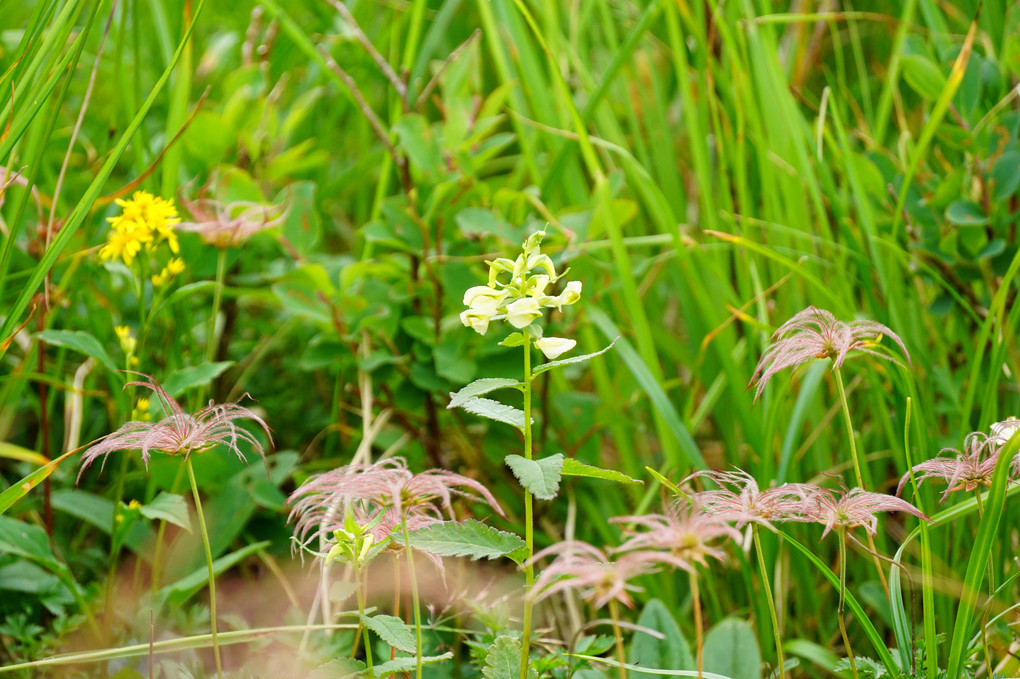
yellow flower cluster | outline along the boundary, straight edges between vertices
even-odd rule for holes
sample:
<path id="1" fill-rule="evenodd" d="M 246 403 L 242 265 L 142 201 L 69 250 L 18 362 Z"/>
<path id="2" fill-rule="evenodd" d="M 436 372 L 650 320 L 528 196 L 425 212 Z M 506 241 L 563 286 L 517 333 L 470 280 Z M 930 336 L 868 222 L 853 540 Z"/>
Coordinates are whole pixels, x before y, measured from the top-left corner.
<path id="1" fill-rule="evenodd" d="M 137 339 L 131 333 L 130 327 L 126 326 L 115 326 L 115 332 L 118 338 L 121 348 L 127 359 L 129 366 L 136 366 L 140 360 L 134 355 L 137 348 Z"/>
<path id="2" fill-rule="evenodd" d="M 122 208 L 122 214 L 108 219 L 111 225 L 106 244 L 99 251 L 99 259 L 106 260 L 121 258 L 126 265 L 130 267 L 144 245 L 148 248 L 153 249 L 163 242 L 167 243 L 170 250 L 173 254 L 179 253 L 178 237 L 174 227 L 180 220 L 172 200 L 167 200 L 144 191 L 138 191 L 128 200 L 117 199 L 116 204 Z"/>
<path id="3" fill-rule="evenodd" d="M 182 259 L 177 257 L 172 257 L 160 273 L 151 277 L 152 283 L 155 287 L 160 287 L 170 282 L 178 275 L 182 273 L 186 268 Z"/>

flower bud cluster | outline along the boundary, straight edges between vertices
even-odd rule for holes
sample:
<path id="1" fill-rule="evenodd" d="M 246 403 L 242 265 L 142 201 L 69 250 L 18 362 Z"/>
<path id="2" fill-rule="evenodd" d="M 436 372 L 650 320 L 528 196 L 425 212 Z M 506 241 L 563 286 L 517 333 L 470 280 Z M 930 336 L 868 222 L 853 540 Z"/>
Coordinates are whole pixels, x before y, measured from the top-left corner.
<path id="1" fill-rule="evenodd" d="M 542 253 L 540 246 L 545 232 L 537 232 L 529 237 L 522 247 L 522 253 L 514 260 L 502 258 L 486 262 L 489 266 L 488 285 L 471 287 L 464 294 L 464 303 L 469 308 L 460 314 L 461 323 L 483 335 L 487 332 L 490 322 L 494 320 L 505 320 L 516 329 L 528 328 L 541 317 L 544 309 L 553 308 L 561 310 L 563 306 L 574 304 L 580 299 L 582 286 L 580 281 L 569 281 L 558 295 L 546 294 L 550 287 L 567 273 L 557 274 L 554 263 L 548 255 Z M 554 337 L 542 338 L 540 329 L 532 328 L 531 334 L 539 338 L 534 343 L 550 360 L 573 348 L 576 344 L 575 340 Z"/>

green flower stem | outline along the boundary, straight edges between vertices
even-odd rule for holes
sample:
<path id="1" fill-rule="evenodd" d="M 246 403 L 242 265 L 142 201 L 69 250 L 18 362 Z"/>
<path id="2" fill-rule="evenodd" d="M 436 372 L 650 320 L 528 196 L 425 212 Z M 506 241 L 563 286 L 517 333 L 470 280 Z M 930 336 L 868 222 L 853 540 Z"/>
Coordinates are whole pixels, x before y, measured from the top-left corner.
<path id="1" fill-rule="evenodd" d="M 352 649 L 351 658 L 356 654 L 360 637 L 364 636 L 364 642 L 366 654 L 366 664 L 369 669 L 374 667 L 371 645 L 371 641 L 368 629 L 364 626 L 363 619 L 366 610 L 365 601 L 365 597 L 358 558 L 356 554 L 352 560 L 352 564 L 356 588 L 356 595 L 359 613 L 359 624 Z"/>
<path id="2" fill-rule="evenodd" d="M 980 632 L 983 652 L 985 657 L 986 666 L 990 672 L 993 667 L 992 658 L 988 641 L 987 626 L 991 606 L 985 606 L 980 626 Z M 989 558 L 987 566 L 988 588 L 990 596 L 994 596 L 995 589 L 994 582 L 994 574 L 993 559 Z M 981 489 L 977 487 L 974 491 L 977 505 L 976 507 L 979 526 L 983 518 L 983 505 Z"/>
<path id="3" fill-rule="evenodd" d="M 196 512 L 201 532 L 207 562 L 209 578 L 210 614 L 212 640 L 218 679 L 222 679 L 222 667 L 217 627 L 216 599 L 215 590 L 215 578 L 210 544 L 199 493 L 190 456 L 185 459 L 196 508 Z"/>
<path id="4" fill-rule="evenodd" d="M 837 613 L 839 626 L 850 665 L 852 671 L 855 679 L 859 679 L 854 656 L 851 647 L 845 625 L 844 611 L 846 587 L 846 528 L 838 528 L 837 532 L 839 540 L 839 601 Z"/>
<path id="5" fill-rule="evenodd" d="M 407 560 L 411 585 L 416 638 L 416 679 L 421 679 L 422 673 L 422 657 L 423 653 L 420 603 L 417 583 L 409 534 L 407 529 L 406 510 L 401 525 Z"/>
<path id="6" fill-rule="evenodd" d="M 609 604 L 610 615 L 612 620 L 617 655 L 619 662 L 619 675 L 620 679 L 627 679 L 626 660 L 624 649 L 622 634 L 619 623 L 620 620 L 619 609 L 616 599 L 610 599 Z"/>
<path id="7" fill-rule="evenodd" d="M 524 606 L 521 666 L 520 677 L 524 679 L 528 678 L 530 641 L 532 622 L 532 589 L 534 582 L 534 567 L 531 560 L 534 554 L 532 494 L 525 488 L 524 493 L 525 517 L 525 536 L 527 555 L 525 570 L 525 580 L 526 586 Z M 532 410 L 532 386 L 531 349 L 532 337 L 527 328 L 522 331 L 524 341 L 523 345 L 524 353 L 523 405 L 524 415 L 524 457 L 529 460 L 533 459 L 531 414 Z"/>
<path id="8" fill-rule="evenodd" d="M 699 592 L 697 571 L 693 569 L 689 572 L 690 582 L 690 589 L 694 614 L 696 645 L 696 657 L 697 675 L 698 679 L 702 679 L 703 675 L 704 647 L 704 639 L 702 615 Z"/>
<path id="9" fill-rule="evenodd" d="M 852 422 L 848 405 L 843 379 L 839 368 L 833 368 L 834 372 L 843 414 L 849 440 L 852 460 L 855 476 L 857 486 L 864 489 L 865 487 L 858 455 L 856 445 Z"/>
<path id="10" fill-rule="evenodd" d="M 216 357 L 216 324 L 218 315 L 220 310 L 223 286 L 225 276 L 226 260 L 226 248 L 220 248 L 218 254 L 217 266 L 211 313 L 207 337 L 206 354 L 207 362 L 213 362 Z"/>
<path id="11" fill-rule="evenodd" d="M 851 455 L 855 473 L 857 487 L 865 489 L 851 418 L 843 380 L 840 369 L 834 368 L 835 377 L 850 446 Z M 873 556 L 873 560 L 883 589 L 888 598 L 889 588 L 879 557 L 877 549 L 872 535 L 868 532 L 867 537 L 869 548 Z"/>
<path id="12" fill-rule="evenodd" d="M 752 523 L 752 534 L 763 586 L 771 619 L 777 656 L 778 670 L 778 678 L 782 679 L 785 675 L 784 666 L 784 657 L 778 619 L 770 581 L 761 546 L 758 524 Z"/>

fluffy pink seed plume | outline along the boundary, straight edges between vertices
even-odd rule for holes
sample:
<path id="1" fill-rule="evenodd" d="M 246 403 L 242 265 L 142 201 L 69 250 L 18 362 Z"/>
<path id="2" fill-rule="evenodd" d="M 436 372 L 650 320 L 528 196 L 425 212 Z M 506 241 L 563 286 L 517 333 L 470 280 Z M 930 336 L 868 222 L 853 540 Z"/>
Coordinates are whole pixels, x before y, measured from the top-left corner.
<path id="1" fill-rule="evenodd" d="M 146 467 L 153 451 L 184 456 L 219 444 L 234 452 L 242 461 L 247 461 L 239 445 L 246 443 L 265 460 L 265 448 L 253 434 L 235 424 L 236 420 L 251 419 L 263 430 L 272 446 L 271 430 L 263 419 L 249 409 L 235 403 L 215 404 L 211 401 L 207 406 L 191 414 L 186 413 L 153 377 L 140 373 L 131 373 L 142 376 L 145 381 L 130 381 L 124 387 L 136 386 L 152 390 L 163 409 L 165 418 L 157 422 L 130 421 L 83 453 L 78 479 L 97 458 L 102 457 L 101 471 L 110 452 L 139 449 Z"/>
<path id="2" fill-rule="evenodd" d="M 392 458 L 372 464 L 347 465 L 309 478 L 288 499 L 291 509 L 289 520 L 295 522 L 295 536 L 301 545 L 306 545 L 318 538 L 331 536 L 333 531 L 342 529 L 346 508 L 353 507 L 362 525 L 383 512 L 383 519 L 373 532 L 380 539 L 389 534 L 381 532 L 399 526 L 405 513 L 411 530 L 441 521 L 445 518 L 455 519 L 452 503 L 455 497 L 486 504 L 501 516 L 505 516 L 498 502 L 485 486 L 471 478 L 443 470 L 432 470 L 413 475 L 402 458 Z"/>
<path id="3" fill-rule="evenodd" d="M 204 242 L 219 248 L 236 247 L 255 234 L 263 230 L 271 228 L 281 223 L 286 215 L 287 209 L 284 205 L 264 205 L 257 203 L 243 201 L 224 203 L 202 197 L 191 202 L 180 195 L 180 202 L 195 219 L 191 222 L 183 222 L 176 225 L 177 230 L 198 233 Z"/>
<path id="4" fill-rule="evenodd" d="M 583 541 L 567 541 L 558 543 L 538 552 L 527 563 L 533 564 L 555 554 L 555 559 L 541 571 L 532 590 L 535 600 L 541 600 L 565 590 L 577 590 L 582 598 L 590 602 L 596 610 L 614 599 L 627 607 L 634 607 L 629 592 L 639 592 L 644 590 L 628 582 L 633 578 L 654 571 L 653 565 L 630 555 L 624 555 L 614 561 L 603 551 Z"/>
<path id="5" fill-rule="evenodd" d="M 832 358 L 834 367 L 840 369 L 849 351 L 855 350 L 894 362 L 894 357 L 870 348 L 883 336 L 889 336 L 902 350 L 909 365 L 910 357 L 902 340 L 890 329 L 884 325 L 873 321 L 854 321 L 847 323 L 839 321 L 828 311 L 810 306 L 789 319 L 775 331 L 771 338 L 772 344 L 766 349 L 756 367 L 748 387 L 755 386 L 755 402 L 760 397 L 771 378 L 784 369 L 801 365 L 817 358 Z"/>
<path id="6" fill-rule="evenodd" d="M 637 559 L 644 563 L 660 563 L 690 571 L 697 565 L 706 566 L 708 557 L 721 561 L 725 560 L 725 552 L 718 546 L 710 543 L 718 539 L 729 538 L 739 542 L 741 538 L 740 532 L 731 526 L 722 515 L 706 512 L 697 504 L 672 508 L 661 514 L 614 517 L 610 522 L 624 524 L 623 533 L 628 539 L 613 551 L 619 553 L 634 552 Z"/>
<path id="7" fill-rule="evenodd" d="M 703 470 L 690 475 L 683 482 L 688 482 L 694 479 L 708 479 L 720 488 L 698 492 L 693 495 L 694 502 L 706 513 L 720 516 L 723 520 L 734 522 L 739 530 L 749 523 L 758 523 L 774 531 L 773 522 L 806 521 L 814 502 L 813 497 L 818 491 L 818 487 L 807 484 L 787 484 L 762 491 L 753 477 L 743 470 L 735 469 L 730 471 L 712 470 Z"/>
<path id="8" fill-rule="evenodd" d="M 918 464 L 912 468 L 919 487 L 926 479 L 941 479 L 948 486 L 942 495 L 941 501 L 945 501 L 951 492 L 959 490 L 972 491 L 982 486 L 990 486 L 1002 443 L 998 437 L 987 437 L 981 432 L 973 432 L 964 439 L 964 451 L 948 448 L 941 449 L 939 456 Z M 909 472 L 901 478 L 897 488 L 898 496 L 910 477 Z M 944 453 L 953 453 L 950 457 Z"/>
<path id="9" fill-rule="evenodd" d="M 854 488 L 848 491 L 838 492 L 825 488 L 815 496 L 815 505 L 810 515 L 810 521 L 824 525 L 823 538 L 832 530 L 848 530 L 858 527 L 864 527 L 869 534 L 877 533 L 877 514 L 881 512 L 904 512 L 931 523 L 930 519 L 910 503 L 891 495 L 866 491 L 860 488 Z"/>

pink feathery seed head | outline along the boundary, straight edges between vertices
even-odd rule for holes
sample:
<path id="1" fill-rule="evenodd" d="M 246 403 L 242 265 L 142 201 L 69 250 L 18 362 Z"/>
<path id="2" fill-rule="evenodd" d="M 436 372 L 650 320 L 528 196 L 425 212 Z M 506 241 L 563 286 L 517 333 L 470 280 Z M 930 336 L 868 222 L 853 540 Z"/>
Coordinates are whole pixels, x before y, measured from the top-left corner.
<path id="1" fill-rule="evenodd" d="M 828 311 L 810 306 L 792 317 L 778 328 L 771 337 L 772 344 L 763 352 L 747 388 L 755 386 L 755 402 L 760 397 L 771 378 L 786 368 L 796 367 L 817 358 L 832 358 L 834 367 L 840 369 L 849 351 L 855 350 L 895 362 L 892 356 L 870 348 L 883 336 L 889 336 L 902 350 L 909 365 L 910 357 L 902 340 L 888 327 L 877 322 L 860 320 L 847 323 L 838 320 Z"/>
<path id="2" fill-rule="evenodd" d="M 965 437 L 963 451 L 950 448 L 941 449 L 939 456 L 918 464 L 912 468 L 919 486 L 927 479 L 941 479 L 948 485 L 940 500 L 944 502 L 951 492 L 959 490 L 972 491 L 982 486 L 990 486 L 993 474 L 998 459 L 1001 442 L 995 436 L 987 437 L 983 432 L 974 432 Z M 901 479 L 897 488 L 898 496 L 911 476 L 908 472 Z"/>
<path id="3" fill-rule="evenodd" d="M 208 405 L 192 414 L 187 414 L 154 377 L 141 373 L 126 371 L 143 377 L 145 381 L 130 381 L 124 387 L 136 386 L 152 389 L 166 416 L 159 422 L 130 421 L 83 453 L 78 478 L 97 458 L 102 457 L 101 471 L 105 464 L 106 458 L 111 452 L 125 450 L 140 450 L 146 467 L 153 451 L 183 456 L 220 444 L 234 452 L 242 461 L 247 461 L 238 444 L 245 442 L 265 460 L 266 454 L 263 445 L 253 434 L 235 424 L 236 420 L 246 419 L 254 421 L 264 432 L 273 446 L 271 430 L 263 419 L 251 410 L 235 403 L 215 404 L 211 401 Z"/>
<path id="4" fill-rule="evenodd" d="M 177 230 L 198 233 L 207 244 L 220 248 L 236 247 L 258 232 L 279 225 L 284 219 L 289 209 L 287 205 L 265 205 L 253 202 L 239 201 L 225 203 L 207 198 L 187 199 L 180 193 L 179 198 L 180 203 L 192 216 L 194 221 L 176 224 Z"/>
<path id="5" fill-rule="evenodd" d="M 812 506 L 817 487 L 806 484 L 786 484 L 777 487 L 760 490 L 756 480 L 748 473 L 738 469 L 729 471 L 715 470 L 698 471 L 683 480 L 687 482 L 697 478 L 710 480 L 720 488 L 696 492 L 693 497 L 703 512 L 720 516 L 723 520 L 735 522 L 737 529 L 742 528 L 749 523 L 758 523 L 774 530 L 773 522 L 806 521 Z"/>
<path id="6" fill-rule="evenodd" d="M 369 517 L 373 517 L 380 511 L 387 511 L 382 524 L 400 525 L 402 516 L 408 516 L 408 528 L 419 527 L 443 520 L 444 515 L 455 520 L 452 502 L 455 497 L 486 504 L 500 515 L 505 516 L 498 502 L 482 484 L 470 478 L 444 470 L 431 470 L 416 475 L 411 472 L 402 458 L 392 458 L 372 464 L 347 465 L 309 478 L 288 499 L 291 509 L 289 521 L 296 520 L 295 535 L 302 545 L 320 537 L 331 535 L 333 531 L 343 527 L 345 507 L 355 505 Z"/>
<path id="7" fill-rule="evenodd" d="M 711 543 L 718 539 L 729 538 L 738 542 L 742 539 L 740 532 L 731 526 L 723 515 L 706 512 L 698 504 L 671 508 L 662 514 L 614 517 L 611 522 L 623 525 L 624 536 L 628 538 L 614 552 L 659 552 L 660 562 L 683 568 L 690 570 L 695 563 L 707 567 L 707 556 L 723 562 L 726 553 L 718 546 Z M 648 554 L 642 556 L 644 562 L 648 561 Z"/>
<path id="8" fill-rule="evenodd" d="M 532 565 L 549 556 L 556 555 L 555 559 L 543 569 L 532 590 L 536 601 L 544 599 L 558 592 L 570 589 L 576 590 L 597 609 L 614 599 L 628 607 L 634 607 L 629 592 L 642 591 L 639 587 L 629 584 L 629 580 L 640 575 L 653 572 L 653 564 L 625 554 L 613 562 L 603 551 L 585 542 L 579 541 L 565 541 L 551 546 L 537 553 L 527 563 Z"/>
<path id="9" fill-rule="evenodd" d="M 860 488 L 854 488 L 848 491 L 838 492 L 826 489 L 815 496 L 815 506 L 809 520 L 824 525 L 823 538 L 832 530 L 845 530 L 863 526 L 867 532 L 873 534 L 877 533 L 877 512 L 905 512 L 931 523 L 930 519 L 910 503 L 897 497 L 885 494 L 866 491 Z"/>

